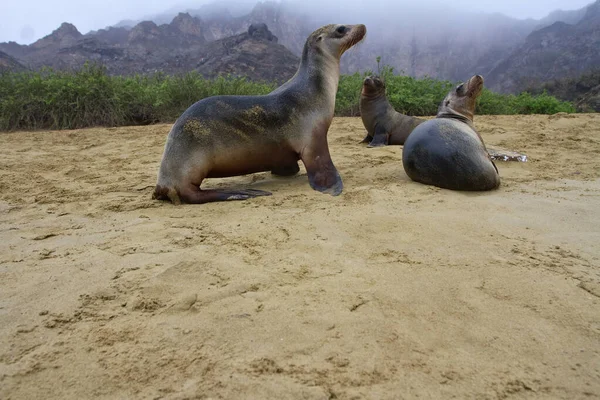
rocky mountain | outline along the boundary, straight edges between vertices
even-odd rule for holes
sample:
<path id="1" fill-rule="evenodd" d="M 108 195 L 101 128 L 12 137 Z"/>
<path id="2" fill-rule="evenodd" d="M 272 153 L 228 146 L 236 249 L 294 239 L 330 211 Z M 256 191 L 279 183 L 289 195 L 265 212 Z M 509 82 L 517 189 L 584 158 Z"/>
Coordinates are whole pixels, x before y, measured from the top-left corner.
<path id="1" fill-rule="evenodd" d="M 334 22 L 354 21 L 367 24 L 368 34 L 364 42 L 346 54 L 341 66 L 343 73 L 352 73 L 376 68 L 375 58 L 381 55 L 383 63 L 391 65 L 398 71 L 418 77 L 429 76 L 444 79 L 459 80 L 468 78 L 472 73 L 484 73 L 490 70 L 524 40 L 539 22 L 532 20 L 519 20 L 498 14 L 469 14 L 450 6 L 446 8 L 440 6 L 435 10 L 425 8 L 401 9 L 396 12 L 389 12 L 377 6 L 366 7 L 353 3 L 344 8 L 326 7 L 324 3 L 318 12 L 307 14 L 309 7 L 298 2 L 258 2 L 248 14 L 235 17 L 226 11 L 227 3 L 222 3 L 209 9 L 187 10 L 190 14 L 201 18 L 204 23 L 206 41 L 217 40 L 246 31 L 251 24 L 266 23 L 282 44 L 296 55 L 300 55 L 306 38 L 312 31 L 323 25 Z M 156 21 L 164 20 L 165 15 L 158 15 L 151 18 Z"/>
<path id="2" fill-rule="evenodd" d="M 428 76 L 456 81 L 464 80 L 474 74 L 484 74 L 488 86 L 500 91 L 518 91 L 525 85 L 552 78 L 573 75 L 600 64 L 598 57 L 598 20 L 595 16 L 600 0 L 585 9 L 570 11 L 558 11 L 541 20 L 520 20 L 497 14 L 477 14 L 438 4 L 435 8 L 403 7 L 393 10 L 374 3 L 367 7 L 357 1 L 338 8 L 311 0 L 301 2 L 264 2 L 247 9 L 248 3 L 233 6 L 226 2 L 218 2 L 177 14 L 172 10 L 144 21 L 123 21 L 115 26 L 81 35 L 73 25 L 65 24 L 48 36 L 29 46 L 22 46 L 15 43 L 0 43 L 0 49 L 24 65 L 34 69 L 44 65 L 60 68 L 75 68 L 88 60 L 103 63 L 112 74 L 146 73 L 157 71 L 175 73 L 196 70 L 210 76 L 220 73 L 246 74 L 253 79 L 282 80 L 296 65 L 307 36 L 318 27 L 331 22 L 359 22 L 368 25 L 368 35 L 364 41 L 344 55 L 341 68 L 346 73 L 376 69 L 376 58 L 381 57 L 382 63 L 394 67 L 395 71 L 418 77 Z M 265 23 L 270 33 L 250 34 L 250 26 L 260 27 Z M 320 4 L 319 12 L 306 12 L 315 8 L 303 3 Z"/>
<path id="3" fill-rule="evenodd" d="M 529 86 L 538 84 L 559 78 L 577 77 L 588 71 L 600 67 L 600 0 L 587 7 L 585 15 L 574 25 L 559 21 L 532 33 L 506 58 L 488 73 L 487 78 L 488 86 L 495 90 L 505 92 L 518 92 Z"/>
<path id="4" fill-rule="evenodd" d="M 397 70 L 417 77 L 430 76 L 443 79 L 459 80 L 468 78 L 472 73 L 487 72 L 514 49 L 534 28 L 537 22 L 532 20 L 522 21 L 501 15 L 473 14 L 466 24 L 464 12 L 450 8 L 440 10 L 432 16 L 429 10 L 406 10 L 399 24 L 397 14 L 384 12 L 375 7 L 355 9 L 350 8 L 306 14 L 303 8 L 294 7 L 292 3 L 263 2 L 256 5 L 249 14 L 238 17 L 214 18 L 201 15 L 202 10 L 190 10 L 190 14 L 200 16 L 206 24 L 205 37 L 208 41 L 222 38 L 245 31 L 251 24 L 266 23 L 283 45 L 292 51 L 295 55 L 300 56 L 307 36 L 320 26 L 334 22 L 354 21 L 367 24 L 368 34 L 364 41 L 345 55 L 341 67 L 343 73 L 352 73 L 376 68 L 375 60 L 379 55 L 384 63 L 392 66 Z"/>
<path id="5" fill-rule="evenodd" d="M 15 58 L 9 55 L 4 52 L 0 51 L 0 73 L 7 71 L 20 71 L 25 70 L 25 67 L 18 62 Z"/>
<path id="6" fill-rule="evenodd" d="M 600 112 L 600 84 L 592 88 L 580 97 L 575 103 L 577 109 L 583 112 Z"/>
<path id="7" fill-rule="evenodd" d="M 81 67 L 87 60 L 105 65 L 109 73 L 125 75 L 139 73 L 165 72 L 169 74 L 182 73 L 195 70 L 210 78 L 219 74 L 230 74 L 248 77 L 255 80 L 284 81 L 294 75 L 300 59 L 281 45 L 265 24 L 249 25 L 245 32 L 222 39 L 209 41 L 204 36 L 210 36 L 206 26 L 199 18 L 180 13 L 168 24 L 159 25 L 149 20 L 137 24 L 132 29 L 112 27 L 83 35 L 71 24 L 65 23 L 49 35 L 28 46 L 19 45 L 13 42 L 0 44 L 0 50 L 12 55 L 22 63 L 33 69 L 49 66 L 56 69 L 67 70 Z"/>
<path id="8" fill-rule="evenodd" d="M 278 38 L 270 32 L 266 24 L 258 23 L 250 25 L 247 32 L 211 42 L 202 48 L 202 52 L 198 55 L 191 55 L 185 64 L 196 66 L 196 70 L 209 78 L 219 74 L 243 75 L 253 80 L 276 81 L 282 84 L 294 75 L 301 60 L 278 42 Z"/>
<path id="9" fill-rule="evenodd" d="M 580 9 L 567 11 L 563 10 L 557 10 L 552 12 L 546 17 L 539 20 L 539 24 L 536 26 L 536 30 L 549 26 L 557 22 L 563 22 L 569 24 L 574 25 L 581 21 L 585 15 L 587 11 L 587 7 L 585 7 Z"/>
<path id="10" fill-rule="evenodd" d="M 79 32 L 75 26 L 69 23 L 63 23 L 61 26 L 50 34 L 42 38 L 30 45 L 20 45 L 14 42 L 4 43 L 0 43 L 0 51 L 4 51 L 19 60 L 24 65 L 31 69 L 38 69 L 44 66 L 48 66 L 58 69 L 67 69 L 80 66 L 88 59 L 92 60 L 96 60 L 100 59 L 99 55 L 105 52 L 105 47 L 103 43 L 92 37 L 86 37 Z"/>
<path id="11" fill-rule="evenodd" d="M 180 13 L 187 13 L 191 15 L 200 17 L 204 20 L 225 20 L 243 16 L 248 14 L 252 11 L 253 5 L 247 1 L 227 0 L 219 0 L 212 3 L 203 4 L 198 8 L 187 8 L 182 10 L 180 6 L 176 6 L 159 14 L 147 16 L 141 18 L 137 20 L 123 20 L 114 25 L 114 27 L 120 27 L 131 28 L 141 22 L 150 20 L 158 24 L 167 24 Z"/>
<path id="12" fill-rule="evenodd" d="M 546 92 L 561 99 L 574 103 L 578 110 L 582 112 L 600 112 L 600 68 L 595 70 L 573 78 L 564 78 L 551 80 L 540 85 L 533 85 L 525 89 L 529 92 L 535 94 Z"/>
<path id="13" fill-rule="evenodd" d="M 520 20 L 497 14 L 469 14 L 451 7 L 438 6 L 437 10 L 413 8 L 390 12 L 375 5 L 364 7 L 359 5 L 336 9 L 321 9 L 319 13 L 305 14 L 310 7 L 294 6 L 295 2 L 269 2 L 259 3 L 247 14 L 235 17 L 228 13 L 227 2 L 194 10 L 188 10 L 190 14 L 202 18 L 205 28 L 205 37 L 208 42 L 243 32 L 253 23 L 266 23 L 283 45 L 299 57 L 306 37 L 315 29 L 330 22 L 356 21 L 366 24 L 369 32 L 364 42 L 346 54 L 341 66 L 343 73 L 350 73 L 376 69 L 376 57 L 381 57 L 382 63 L 393 66 L 397 72 L 402 72 L 417 77 L 428 76 L 456 81 L 463 80 L 476 73 L 487 76 L 513 54 L 536 29 L 544 28 L 558 21 L 566 23 L 579 23 L 585 16 L 587 9 L 554 12 L 542 20 Z M 159 21 L 165 15 L 153 17 Z"/>

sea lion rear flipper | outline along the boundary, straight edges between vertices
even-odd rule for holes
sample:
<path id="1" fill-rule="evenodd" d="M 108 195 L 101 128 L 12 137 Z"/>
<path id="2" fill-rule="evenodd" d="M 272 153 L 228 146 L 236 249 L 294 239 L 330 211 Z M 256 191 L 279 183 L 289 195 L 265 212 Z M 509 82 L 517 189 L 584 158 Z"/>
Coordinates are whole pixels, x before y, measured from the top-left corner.
<path id="1" fill-rule="evenodd" d="M 361 144 L 364 143 L 370 143 L 372 139 L 372 137 L 367 134 L 365 138 L 360 142 Z"/>
<path id="2" fill-rule="evenodd" d="M 180 196 L 183 203 L 198 204 L 221 201 L 244 200 L 261 196 L 269 196 L 273 194 L 270 192 L 252 189 L 232 190 L 201 190 L 197 187 L 196 187 L 181 191 Z"/>
<path id="3" fill-rule="evenodd" d="M 380 147 L 387 146 L 389 142 L 389 136 L 385 128 L 380 125 L 376 125 L 373 139 L 372 140 L 367 147 L 371 148 L 374 147 Z"/>
<path id="4" fill-rule="evenodd" d="M 244 200 L 257 197 L 264 196 L 270 196 L 273 194 L 270 192 L 253 189 L 247 189 L 243 190 L 232 190 L 234 191 L 226 190 L 215 190 L 215 191 L 219 197 L 224 197 L 224 200 L 228 201 L 235 200 Z"/>
<path id="5" fill-rule="evenodd" d="M 301 153 L 301 158 L 306 168 L 310 185 L 315 190 L 335 196 L 339 195 L 343 189 L 343 182 L 338 172 L 331 159 L 325 134 L 314 137 L 312 141 Z"/>

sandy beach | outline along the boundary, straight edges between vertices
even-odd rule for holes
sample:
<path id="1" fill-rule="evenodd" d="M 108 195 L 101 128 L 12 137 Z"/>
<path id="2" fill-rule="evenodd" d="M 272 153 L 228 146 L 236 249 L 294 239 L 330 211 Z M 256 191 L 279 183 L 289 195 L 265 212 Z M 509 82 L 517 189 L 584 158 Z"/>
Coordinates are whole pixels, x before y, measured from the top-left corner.
<path id="1" fill-rule="evenodd" d="M 246 201 L 177 206 L 151 199 L 169 125 L 0 134 L 0 398 L 5 399 L 408 399 L 585 399 L 600 398 L 600 114 L 543 116 L 476 116 L 475 123 L 487 144 L 527 153 L 529 162 L 496 162 L 503 182 L 499 190 L 486 193 L 454 192 L 414 183 L 403 172 L 400 146 L 370 149 L 358 144 L 365 132 L 360 118 L 336 118 L 328 134 L 332 157 L 344 181 L 344 192 L 337 198 L 311 190 L 304 168 L 296 178 L 277 178 L 267 173 L 206 181 L 206 187 L 242 187 L 271 191 L 274 195 Z"/>

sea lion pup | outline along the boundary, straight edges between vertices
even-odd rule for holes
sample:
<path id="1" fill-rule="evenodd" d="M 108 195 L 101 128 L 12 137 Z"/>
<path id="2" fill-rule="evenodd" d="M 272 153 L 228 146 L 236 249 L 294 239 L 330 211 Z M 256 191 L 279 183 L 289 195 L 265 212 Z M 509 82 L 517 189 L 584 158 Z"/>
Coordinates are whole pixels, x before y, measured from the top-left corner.
<path id="1" fill-rule="evenodd" d="M 368 133 L 361 143 L 369 143 L 368 147 L 377 147 L 389 145 L 403 145 L 406 139 L 416 126 L 424 122 L 424 120 L 402 114 L 396 111 L 389 102 L 386 96 L 385 89 L 385 84 L 380 77 L 369 76 L 364 79 L 360 99 L 360 112 L 363 123 Z"/>
<path id="2" fill-rule="evenodd" d="M 480 191 L 496 189 L 501 183 L 497 168 L 489 156 L 482 138 L 472 125 L 477 100 L 483 89 L 484 79 L 477 75 L 450 92 L 441 104 L 436 118 L 425 122 L 414 129 L 404 144 L 402 161 L 405 171 L 412 180 L 423 183 L 453 190 Z"/>
<path id="3" fill-rule="evenodd" d="M 333 118 L 339 75 L 340 58 L 344 52 L 362 40 L 366 33 L 365 25 L 327 25 L 313 32 L 306 40 L 298 72 L 286 83 L 266 96 L 217 96 L 204 99 L 194 104 L 183 113 L 174 124 L 167 138 L 153 198 L 180 203 L 203 203 L 215 201 L 243 200 L 272 193 L 256 190 L 200 190 L 200 185 L 205 178 L 228 177 L 266 171 L 285 176 L 295 175 L 299 171 L 298 160 L 302 160 L 306 168 L 310 185 L 314 190 L 339 196 L 343 188 L 342 181 L 330 157 L 327 140 L 327 133 Z"/>

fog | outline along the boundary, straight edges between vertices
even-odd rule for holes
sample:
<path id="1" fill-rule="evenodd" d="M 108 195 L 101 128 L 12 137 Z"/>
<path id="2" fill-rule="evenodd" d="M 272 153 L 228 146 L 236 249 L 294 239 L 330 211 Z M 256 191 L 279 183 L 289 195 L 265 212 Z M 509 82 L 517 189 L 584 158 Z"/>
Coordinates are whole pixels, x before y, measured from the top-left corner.
<path id="1" fill-rule="evenodd" d="M 13 41 L 23 44 L 28 44 L 50 33 L 63 22 L 73 23 L 82 33 L 106 27 L 127 19 L 136 20 L 144 19 L 166 12 L 173 13 L 187 9 L 198 9 L 204 4 L 213 3 L 214 0 L 185 1 L 177 0 L 107 0 L 86 2 L 79 0 L 38 0 L 13 1 L 7 0 L 0 3 L 0 42 Z M 594 0 L 459 0 L 455 8 L 449 1 L 435 0 L 345 0 L 293 0 L 288 2 L 300 7 L 309 14 L 340 14 L 356 16 L 358 21 L 360 14 L 366 9 L 386 16 L 385 20 L 404 24 L 403 15 L 421 11 L 432 12 L 450 8 L 463 11 L 493 13 L 501 13 L 511 17 L 523 19 L 530 18 L 540 19 L 557 9 L 569 10 L 578 9 L 588 4 Z M 239 12 L 249 10 L 256 0 L 232 0 L 237 5 L 233 8 Z"/>

